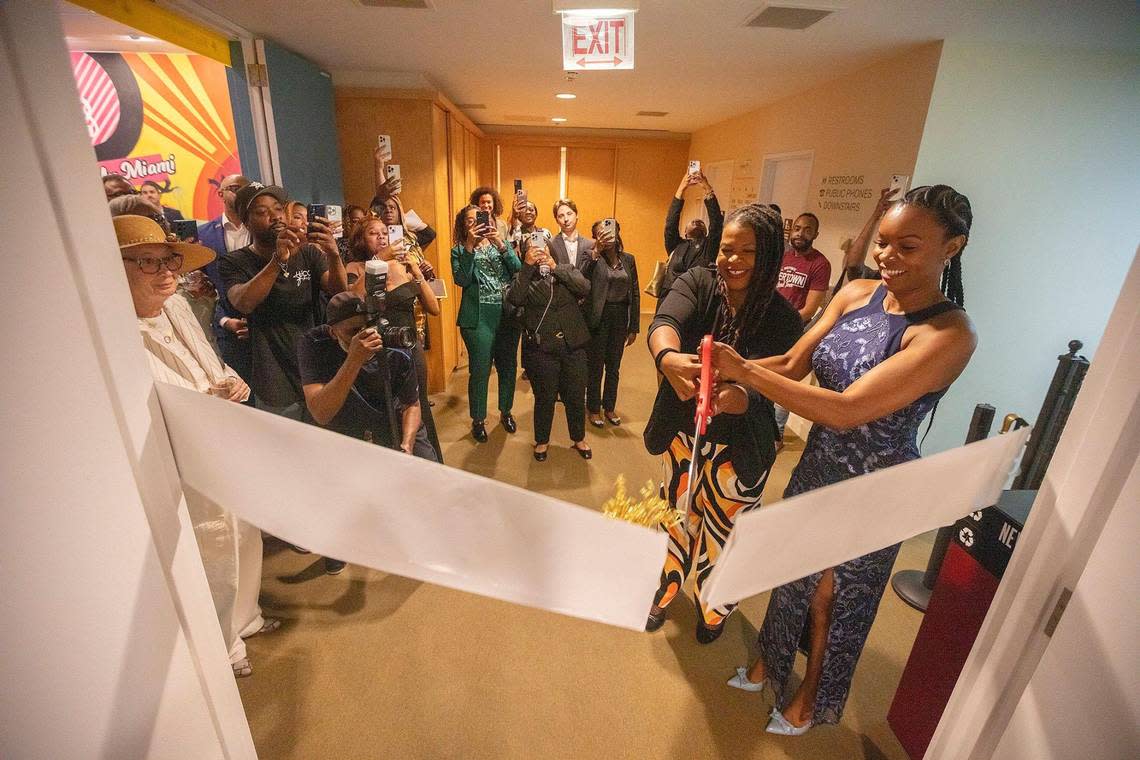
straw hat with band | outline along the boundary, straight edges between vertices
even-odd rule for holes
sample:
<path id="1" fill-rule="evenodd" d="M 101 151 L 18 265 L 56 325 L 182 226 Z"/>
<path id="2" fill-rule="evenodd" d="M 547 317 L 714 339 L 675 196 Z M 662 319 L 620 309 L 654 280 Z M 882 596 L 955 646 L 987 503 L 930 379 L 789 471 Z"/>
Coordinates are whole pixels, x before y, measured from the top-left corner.
<path id="1" fill-rule="evenodd" d="M 113 221 L 120 251 L 143 245 L 163 245 L 183 256 L 182 271 L 189 272 L 200 268 L 212 262 L 216 255 L 212 249 L 198 244 L 182 242 L 168 242 L 165 233 L 158 223 L 146 217 L 133 215 L 113 216 Z"/>

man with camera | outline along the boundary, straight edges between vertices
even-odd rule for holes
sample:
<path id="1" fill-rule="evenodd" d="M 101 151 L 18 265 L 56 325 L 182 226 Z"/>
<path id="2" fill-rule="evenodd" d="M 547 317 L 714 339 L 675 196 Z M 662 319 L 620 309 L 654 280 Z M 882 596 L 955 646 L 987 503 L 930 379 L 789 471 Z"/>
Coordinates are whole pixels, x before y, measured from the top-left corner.
<path id="1" fill-rule="evenodd" d="M 309 414 L 317 424 L 350 436 L 400 450 L 431 461 L 438 461 L 423 427 L 415 370 L 410 355 L 404 350 L 384 347 L 380 331 L 368 325 L 368 311 L 363 299 L 349 291 L 333 296 L 326 309 L 327 323 L 310 329 L 297 340 L 297 349 L 303 390 Z"/>

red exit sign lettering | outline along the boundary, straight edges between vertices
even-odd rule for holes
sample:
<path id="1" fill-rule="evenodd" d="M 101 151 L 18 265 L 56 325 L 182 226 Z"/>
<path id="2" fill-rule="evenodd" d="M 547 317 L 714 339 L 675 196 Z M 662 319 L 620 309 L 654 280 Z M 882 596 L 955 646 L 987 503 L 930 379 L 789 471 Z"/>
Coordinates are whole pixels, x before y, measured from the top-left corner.
<path id="1" fill-rule="evenodd" d="M 634 13 L 611 17 L 597 18 L 567 15 L 563 15 L 563 54 L 565 70 L 609 70 L 634 68 Z"/>

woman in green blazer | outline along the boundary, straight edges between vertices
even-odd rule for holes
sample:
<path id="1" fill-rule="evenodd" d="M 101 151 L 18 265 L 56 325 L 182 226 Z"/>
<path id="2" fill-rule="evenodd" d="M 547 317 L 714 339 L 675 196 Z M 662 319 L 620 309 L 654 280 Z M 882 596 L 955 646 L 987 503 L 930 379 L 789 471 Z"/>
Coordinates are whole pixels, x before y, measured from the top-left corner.
<path id="1" fill-rule="evenodd" d="M 493 363 L 498 376 L 498 402 L 502 426 L 508 433 L 516 433 L 517 427 L 512 411 L 516 377 L 519 331 L 512 317 L 504 315 L 504 291 L 521 267 L 521 262 L 509 242 L 502 239 L 493 218 L 488 225 L 477 225 L 477 206 L 469 205 L 457 214 L 453 240 L 460 241 L 451 249 L 451 261 L 454 283 L 463 289 L 457 322 L 469 356 L 469 375 L 468 392 L 473 438 L 480 443 L 488 441 L 485 425 L 489 374 Z"/>

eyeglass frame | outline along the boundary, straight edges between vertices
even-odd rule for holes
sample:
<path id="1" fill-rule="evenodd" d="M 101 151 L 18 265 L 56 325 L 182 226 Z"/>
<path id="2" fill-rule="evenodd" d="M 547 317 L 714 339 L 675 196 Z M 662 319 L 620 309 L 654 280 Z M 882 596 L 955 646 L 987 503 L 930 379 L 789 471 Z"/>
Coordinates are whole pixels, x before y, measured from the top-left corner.
<path id="1" fill-rule="evenodd" d="M 130 261 L 134 262 L 142 273 L 150 275 L 159 274 L 163 268 L 172 273 L 177 273 L 181 271 L 185 259 L 184 255 L 176 252 L 161 258 L 151 257 L 132 258 L 126 257 L 122 257 L 122 261 Z M 153 267 L 153 271 L 148 271 L 144 266 L 143 262 L 148 262 L 147 267 Z M 174 268 L 170 264 L 176 260 L 177 264 Z"/>

